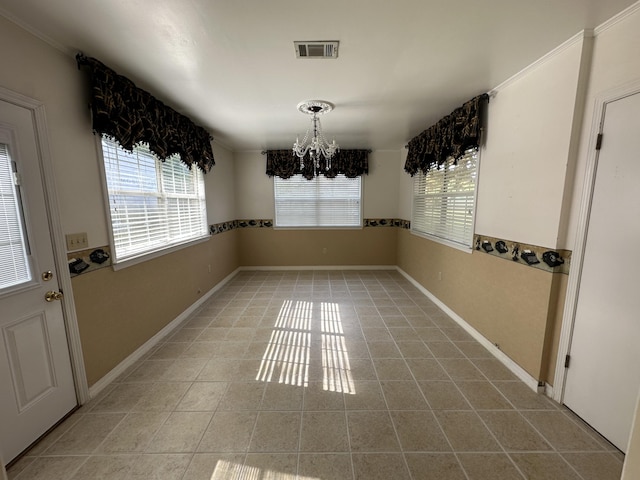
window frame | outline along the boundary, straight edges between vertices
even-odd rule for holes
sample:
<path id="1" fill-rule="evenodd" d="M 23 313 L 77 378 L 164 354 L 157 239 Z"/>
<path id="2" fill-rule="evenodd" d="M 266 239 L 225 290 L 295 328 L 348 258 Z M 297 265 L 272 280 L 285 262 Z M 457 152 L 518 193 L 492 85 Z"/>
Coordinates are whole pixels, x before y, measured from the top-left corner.
<path id="1" fill-rule="evenodd" d="M 12 186 L 13 193 L 12 198 L 14 205 L 21 238 L 22 251 L 27 278 L 17 283 L 0 288 L 0 299 L 11 295 L 28 291 L 40 286 L 35 274 L 38 270 L 36 252 L 30 225 L 30 218 L 27 199 L 25 198 L 24 185 L 20 179 L 22 178 L 23 166 L 18 147 L 17 132 L 8 126 L 0 125 L 0 144 L 6 145 L 8 165 L 10 171 L 9 180 L 12 176 L 18 179 Z"/>
<path id="2" fill-rule="evenodd" d="M 358 225 L 282 225 L 278 225 L 277 205 L 278 201 L 276 197 L 276 182 L 281 181 L 285 182 L 291 179 L 300 177 L 302 182 L 308 182 L 317 186 L 318 182 L 322 181 L 323 175 L 318 175 L 310 180 L 303 178 L 301 174 L 297 174 L 292 177 L 285 179 L 275 176 L 273 178 L 274 219 L 274 229 L 287 230 L 355 230 L 363 228 L 364 221 L 363 216 L 364 184 L 362 176 L 351 178 L 347 177 L 343 174 L 339 174 L 333 178 L 329 178 L 326 180 L 345 179 L 351 181 L 356 179 L 359 183 L 359 188 L 360 194 L 359 199 L 358 218 L 359 222 Z M 315 196 L 315 202 L 319 199 Z"/>
<path id="3" fill-rule="evenodd" d="M 115 271 L 144 262 L 209 240 L 210 235 L 207 211 L 206 190 L 206 184 L 203 172 L 197 172 L 202 175 L 203 189 L 204 224 L 205 228 L 202 235 L 186 239 L 166 245 L 159 245 L 136 254 L 119 259 L 116 250 L 109 189 L 104 154 L 102 144 L 103 139 L 101 135 L 96 135 L 96 147 L 98 154 L 105 210 L 107 222 L 107 227 L 111 252 L 111 266 Z M 155 159 L 156 175 L 159 176 L 161 168 L 163 164 L 152 152 L 151 156 Z M 105 139 L 114 143 L 117 148 L 121 148 L 117 141 Z M 196 171 L 198 167 L 194 165 L 191 167 Z"/>
<path id="4" fill-rule="evenodd" d="M 470 154 L 475 154 L 476 158 L 475 173 L 474 189 L 472 197 L 473 198 L 472 215 L 470 225 L 470 234 L 468 240 L 469 243 L 462 243 L 450 238 L 439 236 L 435 234 L 422 231 L 417 229 L 415 220 L 416 212 L 416 204 L 418 195 L 416 195 L 416 184 L 424 174 L 420 171 L 413 177 L 412 194 L 411 225 L 410 232 L 415 235 L 462 251 L 468 253 L 473 253 L 473 240 L 475 232 L 475 228 L 477 209 L 477 203 L 479 179 L 481 159 L 481 148 L 473 148 L 467 150 L 463 158 Z M 449 165 L 454 162 L 453 156 L 446 159 L 445 168 Z M 437 165 L 431 168 L 437 168 Z M 428 174 L 433 170 L 429 170 Z M 443 187 L 445 182 L 443 180 Z"/>

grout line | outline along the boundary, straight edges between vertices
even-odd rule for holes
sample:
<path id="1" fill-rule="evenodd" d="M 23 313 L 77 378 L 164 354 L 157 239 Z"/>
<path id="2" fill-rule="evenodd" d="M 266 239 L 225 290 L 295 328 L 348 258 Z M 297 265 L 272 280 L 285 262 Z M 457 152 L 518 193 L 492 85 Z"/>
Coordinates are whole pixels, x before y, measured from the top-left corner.
<path id="1" fill-rule="evenodd" d="M 469 476 L 461 461 L 457 451 L 454 449 L 448 436 L 444 430 L 442 423 L 432 408 L 432 413 L 434 418 L 449 446 L 461 469 L 467 480 L 472 480 Z M 479 417 L 477 413 L 462 391 L 461 391 L 451 375 L 444 367 L 437 356 L 430 350 L 428 342 L 423 340 L 423 342 L 433 356 L 434 359 L 447 376 L 450 382 L 465 400 L 475 414 Z M 498 445 L 503 448 L 499 441 L 494 437 Z M 436 327 L 446 336 L 439 326 Z M 489 433 L 493 436 L 492 432 L 490 430 Z M 467 412 L 470 410 L 465 410 L 463 411 Z M 423 391 L 423 396 L 426 398 Z M 431 317 L 425 313 L 429 318 Z"/>
<path id="2" fill-rule="evenodd" d="M 496 442 L 503 452 L 511 462 L 519 473 L 524 477 L 524 475 L 513 461 L 502 444 L 494 434 L 488 427 L 473 405 L 459 387 L 456 380 L 451 375 L 442 364 L 441 359 L 431 352 L 436 362 L 445 373 L 454 387 L 460 394 L 471 408 L 475 415 Z M 492 386 L 491 382 L 485 373 L 477 367 L 473 361 L 471 361 L 463 351 L 459 349 L 452 339 L 448 336 L 441 326 L 435 323 L 429 314 L 425 310 L 425 315 L 431 320 L 445 337 L 449 339 L 449 342 L 457 349 L 458 349 L 463 356 L 461 358 L 471 363 L 474 368 L 478 370 L 488 383 Z M 465 476 L 469 479 L 469 475 L 460 460 L 459 454 L 460 452 L 455 450 L 450 442 L 450 441 L 444 430 L 440 421 L 434 412 L 434 417 L 449 445 Z M 429 342 L 423 340 L 423 342 L 430 352 Z M 506 400 L 511 404 L 511 402 L 505 397 Z M 435 313 L 441 310 L 437 309 Z M 502 396 L 501 392 L 497 392 Z M 465 381 L 461 379 L 460 381 Z"/>
<path id="3" fill-rule="evenodd" d="M 450 318 L 401 275 L 394 272 L 339 272 L 297 272 L 293 275 L 289 272 L 255 272 L 241 271 L 195 311 L 178 327 L 139 360 L 125 377 L 120 376 L 98 396 L 66 430 L 33 459 L 66 457 L 70 454 L 46 454 L 50 449 L 67 434 L 86 415 L 124 413 L 123 417 L 103 439 L 93 452 L 70 455 L 86 457 L 84 461 L 74 472 L 78 471 L 92 455 L 108 456 L 116 454 L 96 453 L 117 428 L 125 423 L 136 407 L 120 412 L 100 412 L 95 410 L 120 385 L 141 385 L 148 389 L 159 383 L 188 383 L 187 387 L 173 407 L 165 412 L 167 416 L 151 437 L 143 452 L 118 452 L 117 455 L 151 455 L 145 451 L 153 441 L 194 385 L 200 382 L 224 382 L 225 386 L 214 411 L 204 410 L 211 415 L 193 451 L 180 453 L 191 456 L 181 478 L 185 477 L 212 422 L 225 396 L 233 383 L 257 383 L 249 380 L 199 380 L 199 376 L 209 363 L 220 358 L 235 360 L 258 360 L 245 357 L 252 342 L 263 344 L 268 341 L 262 336 L 256 338 L 255 333 L 262 330 L 273 330 L 274 326 L 264 323 L 267 318 L 275 319 L 277 312 L 267 313 L 272 309 L 277 309 L 285 299 L 350 304 L 347 334 L 344 330 L 340 334 L 346 339 L 354 326 L 359 336 L 356 340 L 363 343 L 375 376 L 375 383 L 381 394 L 386 408 L 382 410 L 347 410 L 346 395 L 342 393 L 342 407 L 337 410 L 319 410 L 323 412 L 343 412 L 349 452 L 301 452 L 307 390 L 303 388 L 299 414 L 300 422 L 297 452 L 272 452 L 296 454 L 295 474 L 300 474 L 301 454 L 348 454 L 351 464 L 351 476 L 355 477 L 354 454 L 401 454 L 407 471 L 411 475 L 406 454 L 425 452 L 404 450 L 374 360 L 393 359 L 406 367 L 428 409 L 404 409 L 399 411 L 430 412 L 437 427 L 450 448 L 450 452 L 427 452 L 431 454 L 453 454 L 466 478 L 470 478 L 460 459 L 463 453 L 506 455 L 514 468 L 525 477 L 511 455 L 516 453 L 558 455 L 579 477 L 583 478 L 563 455 L 567 453 L 605 453 L 619 462 L 615 451 L 606 449 L 587 426 L 579 422 L 575 415 L 563 409 L 518 409 L 515 403 L 495 385 L 502 380 L 494 380 L 476 365 L 476 361 L 484 358 L 470 358 L 450 336 L 453 332 L 443 322 Z M 419 383 L 438 380 L 417 380 L 416 374 L 409 366 L 409 358 L 399 349 L 399 344 L 407 341 L 418 341 L 431 356 L 425 359 L 433 360 L 445 373 L 447 380 L 468 403 L 472 410 L 459 410 L 465 412 L 473 412 L 501 450 L 488 452 L 467 452 L 455 451 L 438 418 Z M 417 333 L 417 326 L 408 321 L 410 316 L 399 309 L 417 306 L 422 313 L 418 316 L 428 319 L 436 330 L 447 338 L 446 342 L 457 348 L 462 356 L 452 360 L 465 360 L 480 372 L 481 381 L 491 385 L 513 410 L 493 409 L 475 409 L 457 383 L 473 380 L 454 380 L 441 362 L 447 358 L 434 355 L 429 342 L 419 338 L 410 340 L 401 338 L 396 339 L 392 334 L 394 328 L 408 328 Z M 391 423 L 400 451 L 386 452 L 356 452 L 352 450 L 351 433 L 349 427 L 349 414 L 358 412 L 384 412 Z M 514 411 L 552 448 L 548 451 L 512 451 L 505 448 L 480 415 L 484 411 Z M 527 412 L 559 412 L 582 432 L 595 442 L 600 449 L 584 451 L 559 451 L 523 413 Z M 150 358 L 162 349 L 171 350 L 170 344 L 185 343 L 192 347 L 207 328 L 212 329 L 216 319 L 227 317 L 234 319 L 229 327 L 222 327 L 223 338 L 212 341 L 217 342 L 235 343 L 243 351 L 236 356 L 233 351 L 226 352 L 224 357 L 199 358 L 182 356 L 189 347 L 180 352 L 176 358 Z M 126 382 L 129 377 L 149 362 L 174 366 L 177 361 L 187 359 L 204 361 L 193 380 L 164 380 L 160 378 L 147 382 Z M 367 341 L 362 320 L 368 315 L 358 313 L 358 307 L 374 306 L 382 326 L 376 321 L 370 328 L 384 329 L 391 339 L 384 339 L 398 350 L 400 357 L 372 357 L 370 344 L 380 340 Z M 260 415 L 264 410 L 268 382 L 264 384 L 256 411 L 244 410 L 256 415 L 248 442 L 243 452 L 216 452 L 222 455 L 237 455 L 243 458 L 242 467 L 246 466 L 250 446 L 255 436 Z M 205 327 L 196 327 L 201 330 L 198 336 L 184 342 L 171 342 L 172 338 L 184 328 L 193 328 L 189 323 L 198 317 L 211 318 Z M 401 314 L 385 316 L 402 318 L 409 326 L 394 327 L 392 323 L 387 323 L 381 309 L 392 306 L 398 308 Z M 260 320 L 252 326 L 250 320 L 246 325 L 238 324 L 242 319 L 250 317 L 244 314 L 251 307 L 261 308 Z M 226 338 L 236 329 L 253 329 L 254 335 L 251 339 Z M 309 327 L 310 335 L 318 336 L 323 332 L 313 325 Z M 523 384 L 522 380 L 515 378 L 503 381 Z M 244 307 L 240 310 L 223 313 L 225 309 Z M 276 409 L 268 412 L 290 412 L 291 410 Z M 19 480 L 29 464 L 15 478 Z M 318 347 L 311 340 L 308 348 Z M 235 335 L 243 334 L 244 330 L 236 330 Z M 252 305 L 253 300 L 260 301 L 260 305 Z"/>
<path id="4" fill-rule="evenodd" d="M 391 423 L 398 445 L 400 453 L 406 469 L 406 471 L 411 479 L 413 477 L 397 429 L 390 412 L 391 412 L 384 390 L 381 383 L 377 369 L 370 350 L 369 345 L 363 331 L 363 335 L 365 342 L 377 380 L 379 388 L 386 406 L 387 417 Z M 382 319 L 386 329 L 395 346 L 395 342 L 388 328 Z M 409 368 L 403 357 L 403 361 L 412 378 L 413 378 L 413 374 Z M 381 319 L 383 318 L 378 308 L 374 305 Z M 422 393 L 414 379 L 414 383 L 422 395 Z"/>

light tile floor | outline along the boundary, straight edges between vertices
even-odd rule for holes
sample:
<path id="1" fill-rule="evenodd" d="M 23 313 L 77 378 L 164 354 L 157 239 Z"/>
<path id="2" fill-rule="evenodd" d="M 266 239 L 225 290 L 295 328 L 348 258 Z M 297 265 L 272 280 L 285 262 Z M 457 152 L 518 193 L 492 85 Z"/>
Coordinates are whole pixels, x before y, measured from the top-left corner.
<path id="1" fill-rule="evenodd" d="M 396 271 L 342 271 L 262 272 L 242 272 L 212 297 L 197 313 L 97 397 L 74 414 L 36 446 L 9 471 L 10 480 L 56 479 L 269 480 L 401 479 L 474 480 L 616 480 L 620 478 L 623 456 L 569 411 L 529 389 Z"/>

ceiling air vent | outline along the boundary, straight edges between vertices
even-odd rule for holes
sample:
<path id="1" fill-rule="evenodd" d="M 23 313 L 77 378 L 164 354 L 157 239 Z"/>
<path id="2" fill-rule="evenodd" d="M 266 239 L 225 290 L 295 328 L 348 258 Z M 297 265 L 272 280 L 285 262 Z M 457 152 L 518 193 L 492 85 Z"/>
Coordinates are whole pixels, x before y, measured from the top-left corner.
<path id="1" fill-rule="evenodd" d="M 318 58 L 322 59 L 337 58 L 338 52 L 339 41 L 294 41 L 294 45 L 297 58 Z"/>

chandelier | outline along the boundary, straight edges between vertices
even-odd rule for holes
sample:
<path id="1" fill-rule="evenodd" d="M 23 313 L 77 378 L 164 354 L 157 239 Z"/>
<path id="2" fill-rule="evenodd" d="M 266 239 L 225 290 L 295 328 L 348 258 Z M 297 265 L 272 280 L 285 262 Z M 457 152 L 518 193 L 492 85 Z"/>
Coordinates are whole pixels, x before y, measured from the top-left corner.
<path id="1" fill-rule="evenodd" d="M 307 130 L 301 143 L 297 137 L 293 147 L 293 153 L 300 158 L 300 168 L 304 170 L 304 158 L 308 152 L 316 172 L 320 167 L 320 155 L 326 159 L 325 166 L 326 170 L 331 170 L 331 159 L 339 150 L 339 146 L 334 140 L 330 144 L 325 137 L 318 116 L 330 112 L 335 106 L 328 102 L 320 100 L 309 100 L 298 104 L 297 108 L 300 112 L 311 116 L 311 124 Z"/>

